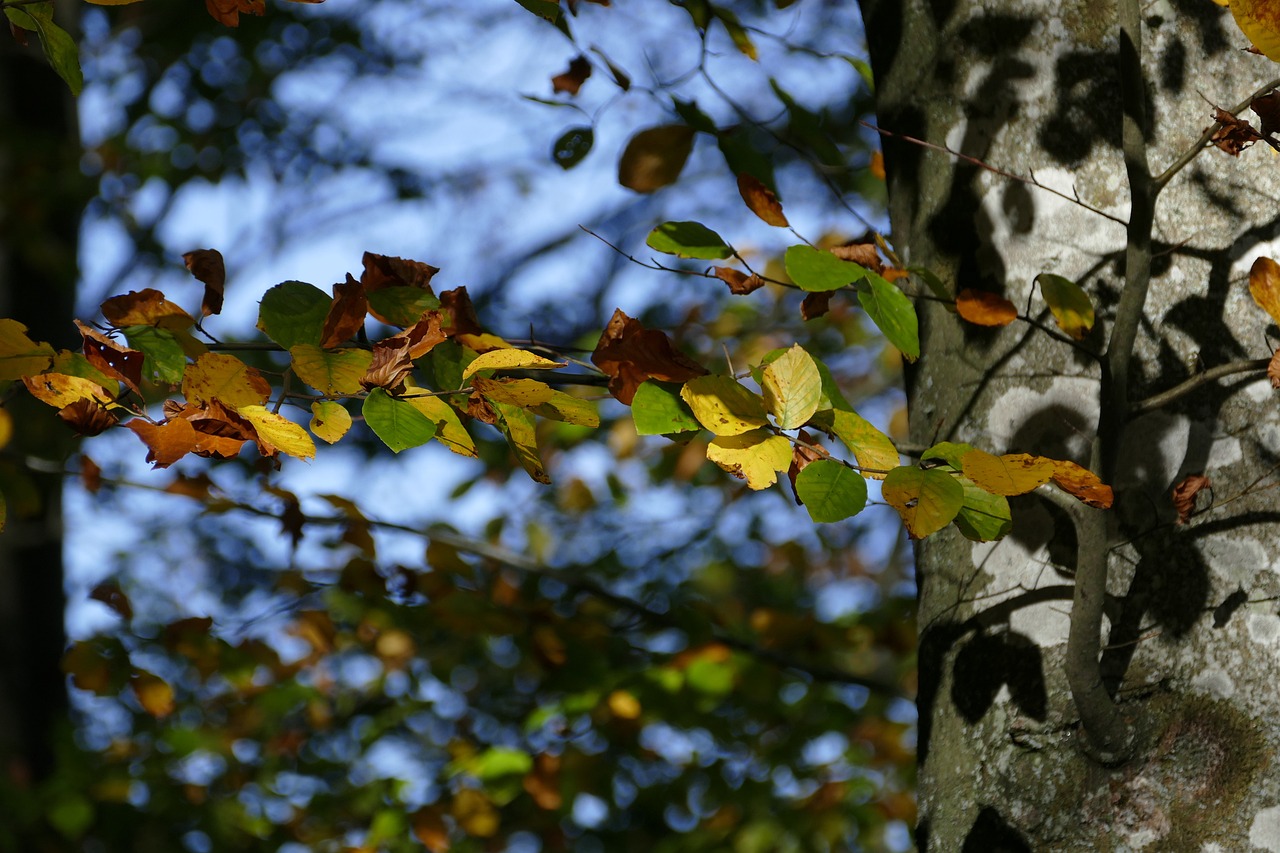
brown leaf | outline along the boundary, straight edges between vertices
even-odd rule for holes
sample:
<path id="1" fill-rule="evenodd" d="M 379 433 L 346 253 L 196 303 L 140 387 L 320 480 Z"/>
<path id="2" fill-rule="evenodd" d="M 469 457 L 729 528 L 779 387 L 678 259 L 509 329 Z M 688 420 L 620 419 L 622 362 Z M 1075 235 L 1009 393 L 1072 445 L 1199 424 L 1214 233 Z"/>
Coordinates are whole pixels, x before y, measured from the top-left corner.
<path id="1" fill-rule="evenodd" d="M 737 183 L 740 194 L 749 209 L 770 226 L 788 227 L 789 223 L 784 214 L 781 202 L 773 191 L 753 175 L 744 172 L 737 176 Z"/>
<path id="2" fill-rule="evenodd" d="M 440 293 L 441 328 L 448 337 L 464 334 L 481 335 L 483 332 L 465 286 Z"/>
<path id="3" fill-rule="evenodd" d="M 140 394 L 144 356 L 142 352 L 117 345 L 114 341 L 76 319 L 75 323 L 82 335 L 84 354 L 90 364 L 108 376 L 123 382 L 133 391 Z"/>
<path id="4" fill-rule="evenodd" d="M 621 402 L 630 405 L 638 386 L 648 379 L 682 383 L 707 373 L 706 369 L 675 349 L 668 337 L 660 331 L 645 329 L 641 324 L 618 309 L 612 317 L 591 357 L 592 362 L 610 377 L 609 390 Z"/>
<path id="5" fill-rule="evenodd" d="M 222 308 L 226 277 L 225 265 L 222 254 L 217 249 L 198 249 L 184 254 L 183 258 L 188 269 L 194 277 L 205 285 L 205 289 L 201 306 L 202 316 L 218 315 Z M 254 14 L 263 14 L 260 10 Z"/>
<path id="6" fill-rule="evenodd" d="M 206 0 L 206 8 L 208 12 L 216 21 L 229 27 L 238 27 L 240 14 L 263 15 L 265 11 L 265 0 Z"/>
<path id="7" fill-rule="evenodd" d="M 80 458 L 80 464 L 81 482 L 86 491 L 93 495 L 102 488 L 101 467 L 88 455 L 82 454 Z"/>
<path id="8" fill-rule="evenodd" d="M 363 284 L 347 274 L 345 283 L 333 285 L 334 301 L 326 317 L 322 333 L 321 348 L 334 348 L 353 337 L 363 326 L 368 310 L 368 301 Z"/>
<path id="9" fill-rule="evenodd" d="M 1177 514 L 1177 524 L 1181 525 L 1186 523 L 1195 512 L 1196 496 L 1203 490 L 1211 487 L 1210 480 L 1203 475 L 1196 474 L 1187 476 L 1173 488 L 1171 496 L 1172 502 Z"/>
<path id="10" fill-rule="evenodd" d="M 1280 389 L 1280 350 L 1273 354 L 1267 368 L 1267 375 L 1273 388 Z"/>
<path id="11" fill-rule="evenodd" d="M 1210 139 L 1213 144 L 1222 150 L 1236 157 L 1244 150 L 1262 137 L 1249 123 L 1220 108 L 1215 108 L 1214 118 L 1217 123 L 1221 125 L 1213 134 Z"/>
<path id="12" fill-rule="evenodd" d="M 116 415 L 104 407 L 96 400 L 85 398 L 69 404 L 58 411 L 58 416 L 80 436 L 95 436 L 116 425 L 118 419 Z"/>
<path id="13" fill-rule="evenodd" d="M 1113 506 L 1114 494 L 1110 486 L 1102 482 L 1098 476 L 1088 469 L 1070 460 L 1052 460 L 1054 472 L 1051 478 L 1053 483 L 1088 506 L 1105 510 Z"/>
<path id="14" fill-rule="evenodd" d="M 497 424 L 498 416 L 489 401 L 477 390 L 469 396 L 467 402 L 466 415 L 487 424 Z"/>
<path id="15" fill-rule="evenodd" d="M 133 613 L 130 601 L 115 580 L 108 580 L 100 583 L 90 592 L 90 598 L 104 604 L 122 618 L 127 621 L 132 619 Z"/>
<path id="16" fill-rule="evenodd" d="M 806 294 L 801 303 L 801 315 L 803 320 L 807 321 L 824 315 L 828 312 L 832 291 L 814 292 Z"/>
<path id="17" fill-rule="evenodd" d="M 567 71 L 552 77 L 553 93 L 565 93 L 575 97 L 581 86 L 591 74 L 592 70 L 589 60 L 582 54 L 570 61 Z"/>
<path id="18" fill-rule="evenodd" d="M 994 293 L 966 288 L 956 296 L 956 312 L 965 320 L 976 325 L 995 327 L 1007 326 L 1017 318 L 1017 310 L 1012 302 Z"/>
<path id="19" fill-rule="evenodd" d="M 798 435 L 798 439 L 793 445 L 792 460 L 788 470 L 788 477 L 793 495 L 797 506 L 802 506 L 803 502 L 796 491 L 796 480 L 798 473 L 813 462 L 828 457 L 825 452 L 817 448 L 816 442 L 802 429 Z"/>
<path id="20" fill-rule="evenodd" d="M 1262 136 L 1269 137 L 1280 131 L 1280 92 L 1272 91 L 1253 100 L 1250 106 L 1253 112 L 1258 115 L 1260 119 Z"/>
<path id="21" fill-rule="evenodd" d="M 558 810 L 563 802 L 559 781 L 560 757 L 549 753 L 540 753 L 535 757 L 533 769 L 523 778 L 523 787 L 539 808 L 550 811 Z"/>
<path id="22" fill-rule="evenodd" d="M 755 274 L 747 274 L 733 268 L 712 266 L 712 273 L 727 284 L 731 292 L 735 295 L 746 295 L 764 286 L 765 282 L 761 277 Z"/>
<path id="23" fill-rule="evenodd" d="M 167 300 L 161 292 L 148 288 L 143 290 L 109 298 L 100 306 L 104 316 L 113 326 L 121 328 L 142 325 L 184 329 L 194 324 L 194 319 L 178 305 Z"/>
<path id="24" fill-rule="evenodd" d="M 429 291 L 431 278 L 439 272 L 439 268 L 417 261 L 365 252 L 363 256 L 364 270 L 360 279 L 368 294 L 390 287 L 407 286 Z"/>
<path id="25" fill-rule="evenodd" d="M 215 435 L 196 429 L 191 420 L 180 417 L 170 419 L 158 424 L 151 423 L 141 418 L 135 418 L 126 424 L 149 448 L 146 460 L 156 468 L 166 468 L 189 453 L 205 456 L 215 456 L 229 458 L 238 454 L 246 439 Z"/>
<path id="26" fill-rule="evenodd" d="M 695 134 L 694 129 L 686 125 L 673 125 L 650 128 L 635 134 L 628 143 L 620 159 L 618 171 L 618 180 L 621 185 L 640 193 L 651 193 L 674 182 L 679 176 L 692 150 Z"/>
<path id="27" fill-rule="evenodd" d="M 829 251 L 837 257 L 843 260 L 855 263 L 879 275 L 884 275 L 885 269 L 877 251 L 876 245 L 872 242 L 856 242 L 830 248 Z"/>
<path id="28" fill-rule="evenodd" d="M 414 368 L 413 360 L 426 354 L 437 344 L 447 339 L 441 328 L 441 311 L 430 311 L 413 327 L 373 344 L 373 360 L 360 382 L 367 391 L 379 386 L 394 394 L 402 392 L 405 379 Z"/>

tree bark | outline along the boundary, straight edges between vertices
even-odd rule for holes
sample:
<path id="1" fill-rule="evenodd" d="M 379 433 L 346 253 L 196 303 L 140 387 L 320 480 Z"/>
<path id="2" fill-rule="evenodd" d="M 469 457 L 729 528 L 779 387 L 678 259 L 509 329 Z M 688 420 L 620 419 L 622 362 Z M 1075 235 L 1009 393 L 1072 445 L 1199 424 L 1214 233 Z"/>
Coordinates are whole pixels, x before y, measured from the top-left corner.
<path id="1" fill-rule="evenodd" d="M 71 433 L 48 423 L 49 408 L 11 390 L 3 404 L 12 418 L 14 435 L 0 452 L 0 485 L 7 502 L 7 524 L 0 538 L 0 769 L 8 781 L 27 786 L 48 776 L 55 767 L 55 733 L 67 734 L 67 696 L 60 664 L 65 645 L 61 513 L 61 473 Z M 74 99 L 37 49 L 33 33 L 29 49 L 21 49 L 6 35 L 0 48 L 0 314 L 24 322 L 32 339 L 48 341 L 60 348 L 76 346 L 72 316 L 76 280 L 79 221 L 88 193 L 79 169 L 80 151 Z M 56 19 L 66 28 L 74 19 L 74 7 L 64 3 Z"/>
<path id="2" fill-rule="evenodd" d="M 1280 518 L 1275 499 L 1280 450 L 1280 405 L 1257 363 L 1200 383 L 1202 371 L 1268 357 L 1274 324 L 1249 298 L 1248 273 L 1255 256 L 1280 254 L 1280 171 L 1264 144 L 1235 158 L 1211 147 L 1170 173 L 1199 143 L 1217 105 L 1230 110 L 1278 74 L 1275 63 L 1237 49 L 1248 45 L 1225 9 L 1187 0 L 862 0 L 884 141 L 893 242 L 907 263 L 931 268 L 955 292 L 968 287 L 998 293 L 1049 328 L 1054 324 L 1034 277 L 1049 272 L 1080 282 L 1098 310 L 1096 326 L 1075 346 L 1022 321 L 996 332 L 965 324 L 938 302 L 920 302 L 922 355 L 906 377 L 913 445 L 959 440 L 996 453 L 1029 452 L 1090 465 L 1116 486 L 1116 506 L 1102 514 L 1038 492 L 1012 500 L 1015 532 L 999 543 L 970 543 L 951 529 L 919 543 L 920 647 L 920 850 L 1280 850 L 1280 777 L 1267 766 L 1280 738 L 1280 693 L 1273 688 L 1280 649 Z M 1185 475 L 1201 473 L 1213 482 L 1190 522 L 1178 525 L 1170 491 Z M 1187 381 L 1186 391 L 1143 403 Z"/>

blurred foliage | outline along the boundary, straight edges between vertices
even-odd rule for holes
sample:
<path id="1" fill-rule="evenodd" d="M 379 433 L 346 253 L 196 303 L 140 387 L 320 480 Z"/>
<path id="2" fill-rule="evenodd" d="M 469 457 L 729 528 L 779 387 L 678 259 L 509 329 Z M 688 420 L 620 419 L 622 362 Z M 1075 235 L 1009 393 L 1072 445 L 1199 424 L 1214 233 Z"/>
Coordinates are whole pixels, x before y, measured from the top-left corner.
<path id="1" fill-rule="evenodd" d="M 896 519 L 872 509 L 850 522 L 815 528 L 783 485 L 755 495 L 705 461 L 703 448 L 637 436 L 623 407 L 603 404 L 606 461 L 579 428 L 541 422 L 538 440 L 555 485 L 533 492 L 495 432 L 449 501 L 472 512 L 406 523 L 365 516 L 366 466 L 379 461 L 374 442 L 329 486 L 334 498 L 292 492 L 272 466 L 230 462 L 139 476 L 111 443 L 87 444 L 86 483 L 101 516 L 139 528 L 136 543 L 93 559 L 104 580 L 90 594 L 116 616 L 114 627 L 80 638 L 65 657 L 78 717 L 64 736 L 60 773 L 38 785 L 0 776 L 0 849 L 30 851 L 318 850 L 833 851 L 905 849 L 914 815 L 914 586 Z M 86 103 L 112 104 L 83 161 L 100 185 L 88 217 L 117 224 L 128 249 L 104 280 L 116 292 L 147 285 L 173 263 L 163 230 L 182 187 L 255 180 L 298 198 L 345 169 L 378 176 L 395 190 L 382 203 L 434 197 L 480 206 L 484 159 L 423 171 L 391 162 L 377 135 L 327 104 L 392 85 L 433 55 L 431 25 L 456 38 L 455 4 L 375 4 L 366 14 L 287 3 L 228 31 L 186 8 L 151 1 L 86 20 Z M 632 251 L 667 209 L 713 211 L 722 234 L 757 233 L 733 181 L 743 171 L 778 191 L 828 243 L 854 238 L 880 203 L 872 143 L 856 124 L 871 109 L 868 85 L 796 92 L 788 62 L 859 76 L 856 14 L 838 4 L 680 2 L 677 28 L 653 36 L 617 6 L 570 0 L 560 8 L 558 72 L 587 56 L 592 75 L 544 99 L 539 159 L 504 165 L 537 193 L 603 193 L 592 165 L 608 139 L 615 153 L 650 120 L 693 130 L 692 156 L 669 187 L 597 210 L 588 227 Z M 823 317 L 803 322 L 798 293 L 773 285 L 733 298 L 718 281 L 640 269 L 615 252 L 571 270 L 573 255 L 600 244 L 572 221 L 534 238 L 475 291 L 485 317 L 510 337 L 537 323 L 537 338 L 589 350 L 625 284 L 650 292 L 636 313 L 706 364 L 730 354 L 739 370 L 797 339 L 832 368 L 846 395 L 891 420 L 899 364 L 852 302 L 837 294 Z M 520 303 L 499 285 L 543 264 L 559 264 L 566 289 Z M 298 79 L 323 80 L 333 97 L 288 103 L 280 99 Z M 621 31 L 650 61 L 626 63 L 598 46 Z M 506 2 L 497 11 L 537 35 L 555 27 Z M 664 59 L 675 31 L 695 60 L 677 75 Z M 752 261 L 778 269 L 777 248 L 762 238 Z M 490 4 L 471 13 L 470 37 L 481 39 Z M 160 204 L 139 204 L 144 187 L 160 184 Z M 138 487 L 167 492 L 149 511 Z M 395 486 L 407 493 L 439 486 L 416 480 Z M 487 107 L 461 80 L 457 97 Z M 274 222 L 244 224 L 282 236 Z"/>

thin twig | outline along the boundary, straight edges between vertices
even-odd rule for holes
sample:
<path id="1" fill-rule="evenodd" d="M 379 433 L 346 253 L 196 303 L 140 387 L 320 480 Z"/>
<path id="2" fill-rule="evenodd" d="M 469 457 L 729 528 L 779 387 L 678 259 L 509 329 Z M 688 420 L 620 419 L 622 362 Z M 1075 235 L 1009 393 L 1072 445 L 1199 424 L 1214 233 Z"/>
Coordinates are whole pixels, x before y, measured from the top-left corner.
<path id="1" fill-rule="evenodd" d="M 1179 172 L 1184 168 L 1203 150 L 1209 145 L 1214 135 L 1224 126 L 1222 122 L 1216 121 L 1200 135 L 1199 139 L 1188 148 L 1158 176 L 1153 179 L 1154 188 L 1157 193 Z M 1276 78 L 1255 91 L 1244 100 L 1228 111 L 1234 116 L 1250 106 L 1255 99 L 1275 89 L 1280 86 L 1280 78 Z"/>
<path id="2" fill-rule="evenodd" d="M 1193 376 L 1173 387 L 1132 404 L 1129 414 L 1134 417 L 1166 406 L 1204 385 L 1230 375 L 1266 370 L 1271 361 L 1270 357 L 1234 362 L 1207 369 Z"/>

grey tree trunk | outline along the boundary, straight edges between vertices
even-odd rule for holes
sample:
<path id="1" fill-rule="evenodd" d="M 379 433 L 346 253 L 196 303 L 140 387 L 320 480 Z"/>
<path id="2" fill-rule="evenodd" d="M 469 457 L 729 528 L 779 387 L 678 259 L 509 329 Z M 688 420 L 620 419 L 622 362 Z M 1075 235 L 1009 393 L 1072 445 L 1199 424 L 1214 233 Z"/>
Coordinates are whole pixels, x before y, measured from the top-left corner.
<path id="1" fill-rule="evenodd" d="M 13 420 L 14 436 L 0 452 L 0 487 L 7 501 L 8 520 L 0 541 L 0 773 L 19 786 L 42 780 L 54 770 L 56 733 L 68 734 L 66 689 L 60 663 L 65 644 L 61 514 L 61 470 L 71 434 L 48 421 L 49 408 L 12 389 L 3 402 Z M 20 49 L 5 32 L 0 45 L 0 315 L 23 321 L 34 339 L 48 341 L 61 349 L 78 345 L 71 319 L 76 279 L 79 220 L 87 197 L 86 182 L 79 172 L 80 151 L 74 100 L 36 47 L 34 34 L 29 49 Z M 56 19 L 66 28 L 74 21 L 74 6 L 66 3 Z"/>
<path id="2" fill-rule="evenodd" d="M 932 268 L 949 287 L 995 291 L 1052 329 L 1053 322 L 1033 278 L 1044 271 L 1079 281 L 1097 306 L 1098 324 L 1077 348 L 1021 321 L 997 332 L 964 324 L 937 302 L 921 303 L 923 355 L 907 377 L 912 442 L 964 441 L 996 453 L 1031 452 L 1093 465 L 1117 487 L 1114 510 L 1080 510 L 1040 491 L 1012 500 L 1015 533 L 996 544 L 974 544 L 948 531 L 920 543 L 920 849 L 939 851 L 1059 850 L 1280 851 L 1280 776 L 1271 763 L 1280 741 L 1280 489 L 1280 403 L 1256 361 L 1271 354 L 1275 323 L 1249 298 L 1248 273 L 1255 257 L 1280 255 L 1280 160 L 1262 143 L 1236 158 L 1209 147 L 1174 174 L 1166 171 L 1197 146 L 1216 105 L 1231 110 L 1279 73 L 1274 62 L 1239 50 L 1249 44 L 1224 8 L 1191 0 L 862 0 L 882 128 L 954 150 L 1026 181 L 899 137 L 884 140 L 894 244 L 909 263 Z M 1092 601 L 1086 579 L 1089 556 L 1098 556 L 1102 647 L 1069 656 L 1068 631 Z M 1170 489 L 1187 475 L 1202 473 L 1213 483 L 1189 523 L 1177 525 Z M 1137 322 L 1133 347 L 1124 346 L 1126 315 Z M 1240 371 L 1196 384 L 1221 364 Z"/>

